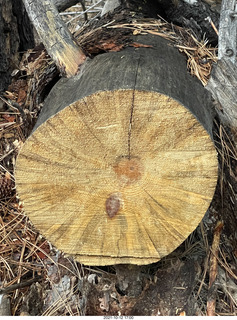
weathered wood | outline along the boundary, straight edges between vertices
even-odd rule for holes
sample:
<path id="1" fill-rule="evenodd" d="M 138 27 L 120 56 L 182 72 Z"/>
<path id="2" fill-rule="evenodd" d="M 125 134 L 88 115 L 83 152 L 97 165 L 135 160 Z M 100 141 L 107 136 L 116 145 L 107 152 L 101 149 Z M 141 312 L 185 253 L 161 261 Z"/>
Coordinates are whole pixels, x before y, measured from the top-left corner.
<path id="1" fill-rule="evenodd" d="M 131 87 L 131 83 L 136 79 L 135 89 L 140 90 L 158 91 L 172 97 L 181 103 L 185 105 L 187 99 L 189 102 L 188 108 L 203 125 L 206 130 L 212 135 L 213 120 L 215 111 L 211 104 L 211 95 L 206 91 L 198 80 L 189 75 L 186 70 L 186 59 L 171 45 L 167 45 L 167 41 L 159 37 L 155 36 L 134 36 L 134 42 L 146 45 L 152 45 L 152 48 L 135 48 L 130 47 L 118 53 L 114 52 L 104 54 L 97 56 L 92 60 L 87 61 L 84 65 L 81 73 L 71 79 L 61 79 L 52 90 L 50 95 L 45 104 L 43 111 L 39 116 L 34 130 L 45 121 L 67 106 L 78 100 L 90 95 L 98 91 L 109 91 L 121 89 L 127 89 Z M 154 70 L 158 67 L 160 75 L 158 78 Z M 63 99 L 58 95 L 59 91 L 63 97 Z M 173 77 L 176 73 L 180 77 Z M 199 97 L 199 91 L 203 93 Z M 157 66 L 157 61 L 161 62 Z"/>
<path id="2" fill-rule="evenodd" d="M 220 19 L 218 54 L 218 63 L 213 69 L 209 80 L 206 89 L 211 92 L 213 97 L 217 102 L 217 111 L 223 123 L 231 127 L 237 127 L 237 76 L 236 53 L 237 39 L 236 41 L 237 31 L 237 15 L 236 0 L 223 0 L 222 5 Z"/>
<path id="3" fill-rule="evenodd" d="M 72 255 L 82 263 L 93 265 L 119 264 L 123 263 L 144 264 L 155 262 L 176 248 L 197 226 L 210 204 L 215 188 L 217 176 L 217 163 L 216 152 L 211 140 L 213 119 L 214 115 L 210 97 L 201 84 L 187 73 L 185 58 L 165 40 L 158 36 L 135 37 L 136 42 L 153 44 L 153 48 L 128 48 L 121 52 L 103 54 L 88 62 L 81 74 L 73 78 L 61 80 L 53 89 L 46 102 L 37 124 L 36 129 L 25 144 L 18 158 L 15 173 L 18 193 L 24 202 L 26 212 L 39 230 L 59 248 Z"/>
<path id="4" fill-rule="evenodd" d="M 236 0 L 223 0 L 222 3 L 220 18 L 219 32 L 218 41 L 218 59 L 227 58 L 233 63 L 237 62 L 236 61 L 237 37 L 237 7 Z"/>
<path id="5" fill-rule="evenodd" d="M 47 51 L 52 58 L 60 69 L 62 73 L 65 73 L 69 77 L 77 73 L 80 66 L 85 60 L 85 56 L 81 49 L 79 48 L 73 40 L 71 35 L 65 24 L 63 22 L 54 4 L 49 0 L 23 0 L 28 14 L 37 32 Z"/>
<path id="6" fill-rule="evenodd" d="M 212 94 L 214 99 L 218 102 L 217 108 L 216 109 L 222 122 L 222 123 L 230 125 L 232 127 L 237 127 L 237 65 L 232 63 L 229 59 L 222 58 L 213 69 L 211 76 L 206 87 Z"/>
<path id="7" fill-rule="evenodd" d="M 121 5 L 121 1 L 119 0 L 107 0 L 105 3 L 105 4 L 102 10 L 101 15 L 102 16 L 108 13 L 109 12 L 111 12 L 119 6 Z"/>
<path id="8" fill-rule="evenodd" d="M 0 316 L 2 317 L 11 316 L 11 312 L 10 297 L 8 297 L 8 296 L 4 294 L 0 294 Z"/>

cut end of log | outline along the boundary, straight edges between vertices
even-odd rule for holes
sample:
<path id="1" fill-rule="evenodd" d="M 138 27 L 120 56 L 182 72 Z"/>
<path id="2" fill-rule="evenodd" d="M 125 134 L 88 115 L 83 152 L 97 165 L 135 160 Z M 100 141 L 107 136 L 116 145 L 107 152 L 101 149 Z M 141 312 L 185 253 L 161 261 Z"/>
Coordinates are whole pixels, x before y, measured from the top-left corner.
<path id="1" fill-rule="evenodd" d="M 42 124 L 25 143 L 18 158 L 15 172 L 18 193 L 24 202 L 25 211 L 39 231 L 58 248 L 73 256 L 82 263 L 89 265 L 105 265 L 127 263 L 143 265 L 158 261 L 179 246 L 198 225 L 209 206 L 214 193 L 217 179 L 217 158 L 216 151 L 210 136 L 189 110 L 173 99 L 161 93 L 128 89 L 97 92 L 70 105 Z"/>

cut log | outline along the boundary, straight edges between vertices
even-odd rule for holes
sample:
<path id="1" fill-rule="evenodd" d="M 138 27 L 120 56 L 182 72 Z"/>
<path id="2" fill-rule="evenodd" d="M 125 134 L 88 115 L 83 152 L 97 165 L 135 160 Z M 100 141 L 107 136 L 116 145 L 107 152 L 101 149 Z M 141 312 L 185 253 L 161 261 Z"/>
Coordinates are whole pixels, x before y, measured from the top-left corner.
<path id="1" fill-rule="evenodd" d="M 15 171 L 17 190 L 24 203 L 25 210 L 36 227 L 56 246 L 82 263 L 89 265 L 130 264 L 149 264 L 157 261 L 180 245 L 197 226 L 208 208 L 214 193 L 217 179 L 217 155 L 212 139 L 213 119 L 215 115 L 209 94 L 198 81 L 187 73 L 185 58 L 167 41 L 159 37 L 146 35 L 134 38 L 137 43 L 150 44 L 153 48 L 127 48 L 121 52 L 106 53 L 98 56 L 86 63 L 81 74 L 72 78 L 60 80 L 48 96 L 33 133 L 25 143 L 18 157 Z"/>

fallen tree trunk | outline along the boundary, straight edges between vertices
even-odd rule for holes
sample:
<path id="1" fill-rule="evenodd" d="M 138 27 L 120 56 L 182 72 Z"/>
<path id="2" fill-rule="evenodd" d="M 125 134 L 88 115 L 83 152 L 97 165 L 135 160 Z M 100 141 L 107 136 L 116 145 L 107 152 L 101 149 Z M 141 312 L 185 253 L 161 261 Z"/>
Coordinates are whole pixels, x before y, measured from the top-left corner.
<path id="1" fill-rule="evenodd" d="M 18 193 L 24 202 L 26 212 L 39 230 L 54 244 L 65 252 L 72 255 L 81 262 L 90 265 L 102 265 L 128 263 L 139 264 L 147 264 L 157 261 L 180 245 L 197 226 L 208 208 L 215 190 L 217 175 L 217 163 L 216 152 L 211 138 L 215 113 L 212 107 L 210 96 L 198 81 L 187 73 L 185 58 L 167 41 L 158 36 L 135 36 L 135 42 L 143 44 L 137 48 L 127 48 L 120 52 L 102 54 L 87 62 L 79 76 L 68 79 L 62 79 L 53 89 L 46 101 L 33 133 L 24 145 L 18 158 L 15 173 Z"/>

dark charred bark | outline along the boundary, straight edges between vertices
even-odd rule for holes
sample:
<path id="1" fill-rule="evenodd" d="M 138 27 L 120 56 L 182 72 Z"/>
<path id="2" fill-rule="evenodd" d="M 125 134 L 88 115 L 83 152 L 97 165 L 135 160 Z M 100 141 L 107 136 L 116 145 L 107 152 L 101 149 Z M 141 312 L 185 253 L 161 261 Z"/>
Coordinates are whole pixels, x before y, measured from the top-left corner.
<path id="1" fill-rule="evenodd" d="M 12 4 L 13 4 L 13 13 L 17 20 L 17 25 L 19 36 L 20 43 L 19 44 L 19 51 L 22 52 L 34 47 L 35 43 L 34 40 L 33 27 L 29 19 L 23 4 L 21 0 L 14 0 Z"/>
<path id="2" fill-rule="evenodd" d="M 208 39 L 209 43 L 213 45 L 217 45 L 218 39 L 216 32 L 211 25 L 210 19 L 218 30 L 219 24 L 219 12 L 220 8 L 219 1 L 198 1 L 194 4 L 187 3 L 182 0 L 175 0 L 171 1 L 163 0 L 153 0 L 149 1 L 139 0 L 138 1 L 132 0 L 120 0 L 120 6 L 116 8 L 116 11 L 121 9 L 126 8 L 139 14 L 143 17 L 156 18 L 161 17 L 170 22 L 183 27 L 189 28 L 195 33 L 196 37 L 200 40 L 204 38 L 204 37 Z M 118 3 L 118 0 L 113 1 L 117 3 Z M 110 0 L 112 4 L 113 0 Z"/>
<path id="3" fill-rule="evenodd" d="M 34 46 L 34 40 L 32 27 L 30 24 L 21 0 L 0 0 L 0 35 L 1 33 L 0 42 L 0 92 L 5 90 L 10 81 L 10 77 L 11 73 L 18 65 L 20 56 L 20 52 L 25 50 Z"/>
<path id="4" fill-rule="evenodd" d="M 204 37 L 208 39 L 210 44 L 217 45 L 218 37 L 215 31 L 212 27 L 210 23 L 210 18 L 218 30 L 219 24 L 219 12 L 206 3 L 200 1 L 193 5 L 188 4 L 182 1 L 167 1 L 159 0 L 161 8 L 162 8 L 165 14 L 165 18 L 170 22 L 183 27 L 190 28 L 195 33 L 196 37 L 200 40 Z"/>
<path id="5" fill-rule="evenodd" d="M 18 53 L 19 43 L 19 38 L 17 26 L 17 22 L 16 18 L 13 14 L 12 9 L 12 2 L 7 0 L 0 0 L 0 31 L 1 35 L 0 40 L 0 91 L 3 91 L 9 83 L 9 79 L 11 72 L 16 66 L 18 62 L 19 57 Z"/>
<path id="6" fill-rule="evenodd" d="M 53 0 L 53 1 L 59 12 L 63 11 L 72 6 L 73 6 L 78 3 L 84 2 L 84 0 Z"/>

